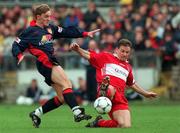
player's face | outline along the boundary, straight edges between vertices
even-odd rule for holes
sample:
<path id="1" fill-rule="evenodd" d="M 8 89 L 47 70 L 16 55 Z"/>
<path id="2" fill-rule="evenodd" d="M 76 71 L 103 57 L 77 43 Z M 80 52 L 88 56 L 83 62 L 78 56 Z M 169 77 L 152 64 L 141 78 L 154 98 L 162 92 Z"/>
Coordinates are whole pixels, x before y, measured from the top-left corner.
<path id="1" fill-rule="evenodd" d="M 47 11 L 47 12 L 37 16 L 37 18 L 41 23 L 42 24 L 45 26 L 48 26 L 49 22 L 51 19 L 51 11 Z"/>
<path id="2" fill-rule="evenodd" d="M 120 46 L 117 50 L 116 48 L 116 52 L 120 60 L 125 61 L 127 61 L 128 60 L 130 55 L 131 49 L 129 46 Z"/>

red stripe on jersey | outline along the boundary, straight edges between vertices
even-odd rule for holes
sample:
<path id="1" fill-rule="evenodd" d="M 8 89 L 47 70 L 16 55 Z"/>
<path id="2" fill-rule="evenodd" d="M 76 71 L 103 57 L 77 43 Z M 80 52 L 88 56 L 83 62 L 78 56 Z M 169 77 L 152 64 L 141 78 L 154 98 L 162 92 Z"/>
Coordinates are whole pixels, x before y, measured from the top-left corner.
<path id="1" fill-rule="evenodd" d="M 31 45 L 30 46 L 29 51 L 30 53 L 38 58 L 38 62 L 39 60 L 42 64 L 43 62 L 43 66 L 44 65 L 47 67 L 52 68 L 53 65 L 52 62 L 50 62 L 48 57 L 46 53 L 41 50 L 36 48 Z"/>
<path id="2" fill-rule="evenodd" d="M 63 94 L 72 93 L 73 92 L 71 88 L 66 88 L 68 89 L 63 90 Z"/>

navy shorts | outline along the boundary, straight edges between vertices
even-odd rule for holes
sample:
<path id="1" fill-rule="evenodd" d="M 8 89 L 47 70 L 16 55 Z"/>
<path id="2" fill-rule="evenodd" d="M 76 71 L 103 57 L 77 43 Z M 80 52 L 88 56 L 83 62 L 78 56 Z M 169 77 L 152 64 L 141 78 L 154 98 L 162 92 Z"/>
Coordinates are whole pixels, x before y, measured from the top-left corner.
<path id="1" fill-rule="evenodd" d="M 55 60 L 51 61 L 48 62 L 48 65 L 43 63 L 44 62 L 41 62 L 37 60 L 36 63 L 37 68 L 39 73 L 44 76 L 46 84 L 47 83 L 50 87 L 52 83 L 53 85 L 53 81 L 51 80 L 52 70 L 53 65 L 57 65 L 58 67 L 59 63 Z"/>

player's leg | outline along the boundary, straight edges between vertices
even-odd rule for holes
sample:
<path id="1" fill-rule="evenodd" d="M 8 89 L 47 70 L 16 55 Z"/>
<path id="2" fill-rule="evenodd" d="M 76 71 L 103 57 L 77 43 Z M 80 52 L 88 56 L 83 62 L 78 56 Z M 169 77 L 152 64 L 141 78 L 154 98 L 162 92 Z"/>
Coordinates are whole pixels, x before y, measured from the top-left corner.
<path id="1" fill-rule="evenodd" d="M 57 84 L 52 84 L 51 86 L 54 88 L 57 94 L 58 95 L 49 100 L 43 105 L 35 110 L 35 115 L 37 115 L 39 117 L 44 114 L 59 107 L 60 106 L 64 103 L 64 99 L 62 94 L 62 90 L 60 88 Z"/>
<path id="2" fill-rule="evenodd" d="M 128 105 L 128 102 L 124 94 L 124 92 L 122 92 L 120 88 L 116 88 L 116 92 L 114 97 L 112 101 L 113 104 L 112 109 L 109 115 L 110 115 L 110 116 L 113 120 L 117 121 L 118 125 L 118 127 L 120 127 L 127 128 L 131 126 L 131 120 L 130 113 Z"/>
<path id="3" fill-rule="evenodd" d="M 111 118 L 113 119 L 109 120 L 104 120 L 101 116 L 97 116 L 95 120 L 87 124 L 86 127 L 102 127 L 111 128 L 118 127 L 118 123 L 116 120 L 115 121 L 111 115 Z M 103 96 L 105 96 L 109 98 L 112 102 L 113 104 L 113 98 L 115 97 L 116 91 L 116 90 L 113 86 L 109 85 L 108 86 L 108 87 L 105 92 L 101 93 L 101 88 L 98 89 L 98 97 Z M 101 94 L 105 94 L 106 95 L 101 95 Z M 112 115 L 112 112 L 109 113 Z"/>
<path id="4" fill-rule="evenodd" d="M 87 124 L 86 127 L 102 127 L 111 128 L 118 127 L 123 128 L 127 128 L 131 127 L 131 121 L 130 114 L 129 110 L 116 110 L 118 111 L 114 111 L 112 114 L 113 119 L 109 120 L 104 120 L 101 116 L 97 116 L 95 120 Z"/>
<path id="5" fill-rule="evenodd" d="M 31 111 L 30 116 L 32 120 L 34 127 L 38 128 L 41 122 L 41 121 L 40 117 L 44 114 L 46 114 L 46 113 L 51 111 L 57 108 L 63 104 L 64 103 L 64 99 L 62 93 L 62 91 L 57 84 L 52 84 L 52 87 L 56 90 L 57 96 L 56 96 L 49 100 L 43 105 L 39 107 L 32 112 Z"/>
<path id="6" fill-rule="evenodd" d="M 93 122 L 89 123 L 88 123 L 87 127 L 106 127 L 110 128 L 115 127 L 130 127 L 131 125 L 130 117 L 130 113 L 128 109 L 128 105 L 127 101 L 122 93 L 119 89 L 120 88 L 114 88 L 113 86 L 109 85 L 107 92 L 106 90 L 106 95 L 107 97 L 111 97 L 112 104 L 113 104 L 111 112 L 110 111 L 109 115 L 111 119 L 112 120 L 105 120 L 98 116 Z"/>
<path id="7" fill-rule="evenodd" d="M 38 128 L 41 122 L 40 116 L 52 110 L 57 108 L 62 105 L 64 101 L 63 102 L 63 98 L 62 100 L 60 99 L 64 96 L 62 96 L 62 91 L 61 93 L 57 93 L 58 96 L 56 96 L 53 98 L 47 101 L 44 105 L 39 107 L 30 113 L 29 115 L 32 120 L 34 127 Z M 45 77 L 45 81 L 48 85 L 53 87 L 56 88 L 59 86 L 53 84 L 52 79 L 51 81 L 52 70 L 53 64 L 51 67 L 47 66 L 46 65 L 46 64 L 41 62 L 37 60 L 36 65 L 39 72 L 39 73 Z M 59 88 L 59 90 L 63 90 L 61 89 Z"/>
<path id="8" fill-rule="evenodd" d="M 59 66 L 53 66 L 52 71 L 52 76 L 51 78 L 54 83 L 59 85 L 62 89 L 62 93 L 65 101 L 69 106 L 72 110 L 74 115 L 75 121 L 78 122 L 85 119 L 87 120 L 91 118 L 91 116 L 90 115 L 86 115 L 84 109 L 79 106 L 73 93 L 72 89 L 72 85 L 70 81 L 66 75 L 63 69 Z"/>
<path id="9" fill-rule="evenodd" d="M 95 120 L 87 124 L 86 127 L 92 127 L 90 128 L 97 127 L 102 127 L 103 128 L 104 127 L 109 128 L 113 128 L 118 127 L 118 125 L 117 121 L 113 120 L 114 119 L 109 120 L 105 120 L 101 117 L 103 116 L 98 115 L 100 116 L 97 116 Z"/>
<path id="10" fill-rule="evenodd" d="M 130 111 L 128 110 L 116 110 L 118 111 L 114 111 L 112 115 L 113 115 L 113 118 L 116 122 L 117 120 L 118 126 L 118 127 L 127 128 L 131 127 L 131 120 Z"/>

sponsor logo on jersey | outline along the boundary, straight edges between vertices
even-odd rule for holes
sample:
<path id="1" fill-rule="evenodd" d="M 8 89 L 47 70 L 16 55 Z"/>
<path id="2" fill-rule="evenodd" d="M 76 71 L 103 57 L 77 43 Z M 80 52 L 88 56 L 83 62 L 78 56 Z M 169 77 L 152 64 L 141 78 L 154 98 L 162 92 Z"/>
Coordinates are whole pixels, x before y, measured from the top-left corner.
<path id="1" fill-rule="evenodd" d="M 50 43 L 52 44 L 53 42 L 52 35 L 51 34 L 46 34 L 48 35 L 43 35 L 41 41 L 40 40 L 39 45 L 51 44 Z"/>
<path id="2" fill-rule="evenodd" d="M 115 64 L 106 64 L 104 70 L 105 68 L 105 74 L 108 75 L 114 76 L 123 80 L 126 82 L 127 78 L 129 74 L 129 71 L 122 67 L 122 66 Z"/>

